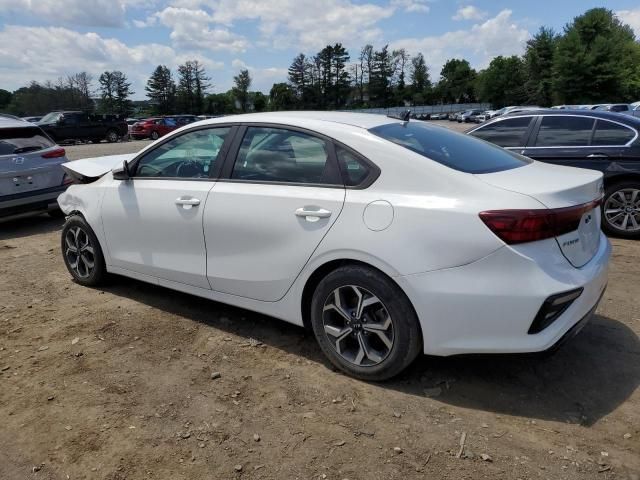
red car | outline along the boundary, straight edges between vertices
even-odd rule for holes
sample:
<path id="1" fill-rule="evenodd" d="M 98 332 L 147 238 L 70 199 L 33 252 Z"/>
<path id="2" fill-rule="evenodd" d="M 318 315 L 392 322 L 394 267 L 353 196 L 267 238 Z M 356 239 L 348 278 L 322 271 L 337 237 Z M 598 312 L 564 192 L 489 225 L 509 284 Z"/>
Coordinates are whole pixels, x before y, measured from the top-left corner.
<path id="1" fill-rule="evenodd" d="M 155 140 L 179 127 L 174 119 L 158 117 L 155 118 L 151 118 L 140 121 L 134 124 L 131 130 L 131 136 L 135 139 L 141 139 L 148 138 Z"/>

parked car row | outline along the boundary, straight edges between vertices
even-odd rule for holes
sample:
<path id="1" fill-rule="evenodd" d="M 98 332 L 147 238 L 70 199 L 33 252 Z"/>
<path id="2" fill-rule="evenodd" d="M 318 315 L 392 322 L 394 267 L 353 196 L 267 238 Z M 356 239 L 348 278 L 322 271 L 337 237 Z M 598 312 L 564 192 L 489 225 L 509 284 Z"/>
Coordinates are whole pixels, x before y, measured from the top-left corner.
<path id="1" fill-rule="evenodd" d="M 621 103 L 595 104 L 583 105 L 558 105 L 551 107 L 554 109 L 558 109 L 565 110 L 563 109 L 582 110 L 596 110 L 614 112 L 633 116 L 640 117 L 640 102 L 635 102 L 631 104 Z"/>

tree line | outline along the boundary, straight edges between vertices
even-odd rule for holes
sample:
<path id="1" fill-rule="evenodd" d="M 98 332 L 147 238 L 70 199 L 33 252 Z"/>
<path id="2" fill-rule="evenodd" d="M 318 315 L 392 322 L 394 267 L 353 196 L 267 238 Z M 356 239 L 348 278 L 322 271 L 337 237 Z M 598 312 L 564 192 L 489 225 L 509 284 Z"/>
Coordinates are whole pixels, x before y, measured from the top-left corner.
<path id="1" fill-rule="evenodd" d="M 575 18 L 559 34 L 544 26 L 528 41 L 523 56 L 496 56 L 485 69 L 476 71 L 466 59 L 452 58 L 445 62 L 435 82 L 432 78 L 423 53 L 411 55 L 404 49 L 390 49 L 388 45 L 377 48 L 369 44 L 361 48 L 354 59 L 341 43 L 327 46 L 315 54 L 298 53 L 288 68 L 287 82 L 274 83 L 268 95 L 251 90 L 252 80 L 249 70 L 243 69 L 234 78 L 234 88 L 224 93 L 212 93 L 213 83 L 201 62 L 192 59 L 179 66 L 174 74 L 166 65 L 157 65 L 146 84 L 145 93 L 149 101 L 144 114 L 225 114 L 249 111 L 307 109 L 335 109 L 480 102 L 487 102 L 496 107 L 521 104 L 551 105 L 630 101 L 640 99 L 640 44 L 636 42 L 633 30 L 606 8 L 594 8 Z M 81 109 L 107 113 L 130 114 L 133 109 L 131 84 L 122 71 L 105 71 L 98 78 L 97 90 L 93 90 L 93 77 L 84 71 L 53 82 L 33 83 L 12 92 L 0 89 L 0 110 L 21 115 L 40 114 L 57 109 Z"/>

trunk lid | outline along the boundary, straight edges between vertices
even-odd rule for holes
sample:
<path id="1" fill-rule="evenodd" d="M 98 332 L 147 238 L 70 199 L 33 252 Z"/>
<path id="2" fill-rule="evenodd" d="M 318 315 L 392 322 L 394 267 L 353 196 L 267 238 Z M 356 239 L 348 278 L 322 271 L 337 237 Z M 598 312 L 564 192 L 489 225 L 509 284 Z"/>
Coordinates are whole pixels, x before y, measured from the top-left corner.
<path id="1" fill-rule="evenodd" d="M 553 165 L 534 161 L 530 164 L 522 167 L 494 173 L 474 175 L 479 179 L 495 187 L 527 195 L 535 199 L 543 206 L 558 212 L 560 222 L 572 208 L 582 205 L 588 205 L 579 211 L 580 219 L 576 229 L 555 237 L 559 247 L 566 258 L 574 267 L 581 267 L 590 261 L 598 250 L 600 239 L 601 211 L 596 201 L 601 199 L 604 191 L 603 186 L 602 173 L 591 170 Z"/>

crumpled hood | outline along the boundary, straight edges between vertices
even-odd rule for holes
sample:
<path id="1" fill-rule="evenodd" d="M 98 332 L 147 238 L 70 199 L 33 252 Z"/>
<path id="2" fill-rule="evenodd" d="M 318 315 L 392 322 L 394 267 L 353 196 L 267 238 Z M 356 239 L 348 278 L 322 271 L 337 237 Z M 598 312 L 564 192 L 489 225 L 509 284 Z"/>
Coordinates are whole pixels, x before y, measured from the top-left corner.
<path id="1" fill-rule="evenodd" d="M 83 159 L 65 163 L 62 164 L 62 168 L 74 179 L 82 183 L 89 183 L 99 178 L 113 169 L 122 165 L 124 161 L 129 161 L 135 157 L 138 153 L 125 154 L 97 157 Z"/>

